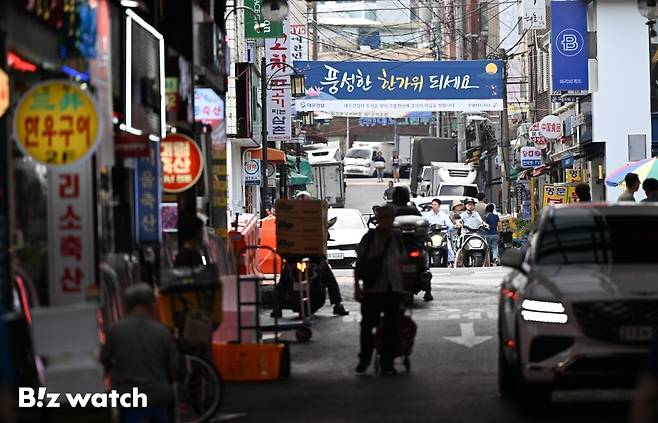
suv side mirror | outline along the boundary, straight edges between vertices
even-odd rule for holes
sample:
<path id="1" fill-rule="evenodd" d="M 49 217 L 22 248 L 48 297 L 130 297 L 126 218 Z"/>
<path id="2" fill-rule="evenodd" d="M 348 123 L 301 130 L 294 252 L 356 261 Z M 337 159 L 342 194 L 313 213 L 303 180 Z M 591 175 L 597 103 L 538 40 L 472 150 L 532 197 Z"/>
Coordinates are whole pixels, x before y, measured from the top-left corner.
<path id="1" fill-rule="evenodd" d="M 504 252 L 501 257 L 501 265 L 515 269 L 525 273 L 525 269 L 523 265 L 525 257 L 525 249 L 509 249 Z"/>

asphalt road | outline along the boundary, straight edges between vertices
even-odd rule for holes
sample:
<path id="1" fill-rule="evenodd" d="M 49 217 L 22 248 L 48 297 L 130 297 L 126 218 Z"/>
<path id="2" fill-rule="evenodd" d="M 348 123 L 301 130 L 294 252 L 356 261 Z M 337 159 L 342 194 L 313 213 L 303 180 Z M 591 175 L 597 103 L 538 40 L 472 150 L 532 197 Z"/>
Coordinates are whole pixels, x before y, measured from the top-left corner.
<path id="1" fill-rule="evenodd" d="M 380 205 L 384 203 L 383 195 L 388 185 L 389 178 L 385 178 L 383 183 L 378 183 L 376 178 L 346 178 L 347 187 L 346 202 L 345 207 L 358 209 L 363 213 L 371 213 L 372 205 Z M 408 179 L 401 179 L 401 184 L 408 184 Z"/>
<path id="2" fill-rule="evenodd" d="M 351 270 L 335 270 L 350 316 L 333 317 L 329 304 L 317 312 L 313 328 L 313 339 L 305 344 L 293 343 L 291 347 L 292 361 L 292 375 L 290 379 L 266 383 L 228 383 L 222 414 L 223 419 L 250 422 L 433 422 L 503 423 L 530 422 L 601 423 L 626 421 L 630 393 L 621 391 L 556 392 L 550 409 L 543 417 L 520 417 L 513 403 L 500 399 L 497 394 L 497 299 L 498 287 L 506 271 L 501 267 L 473 269 L 433 269 L 433 290 L 435 301 L 426 303 L 418 296 L 411 311 L 418 328 L 410 373 L 384 378 L 371 370 L 365 375 L 354 374 L 358 354 L 359 306 L 353 299 Z M 373 184 L 366 180 L 348 180 L 348 206 L 368 210 L 383 190 L 384 184 Z M 284 337 L 293 338 L 291 333 L 284 333 Z M 294 318 L 291 313 L 283 317 Z"/>

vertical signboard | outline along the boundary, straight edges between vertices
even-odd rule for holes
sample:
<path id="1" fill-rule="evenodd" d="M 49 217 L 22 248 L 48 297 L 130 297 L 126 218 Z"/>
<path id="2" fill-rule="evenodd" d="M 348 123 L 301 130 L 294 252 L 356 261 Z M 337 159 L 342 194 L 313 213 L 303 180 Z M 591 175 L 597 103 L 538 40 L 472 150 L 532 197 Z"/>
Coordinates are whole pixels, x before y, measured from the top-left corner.
<path id="1" fill-rule="evenodd" d="M 297 61 L 295 60 L 308 61 L 308 30 L 306 24 L 296 24 L 290 24 L 290 39 L 291 61 Z"/>
<path id="2" fill-rule="evenodd" d="M 149 142 L 150 155 L 146 157 L 136 159 L 135 178 L 135 238 L 138 244 L 159 244 L 161 241 L 161 226 L 160 215 L 161 193 L 161 170 L 160 147 L 159 143 Z"/>
<path id="3" fill-rule="evenodd" d="M 64 170 L 54 167 L 48 170 L 48 228 L 49 250 L 50 304 L 54 306 L 71 304 L 84 301 L 86 289 L 94 283 L 95 276 L 94 227 L 94 213 L 96 202 L 93 196 L 93 173 L 90 159 L 85 159 L 75 166 Z"/>
<path id="4" fill-rule="evenodd" d="M 289 77 L 292 73 L 292 65 L 290 43 L 290 26 L 287 18 L 284 22 L 284 32 L 282 38 L 267 39 L 265 43 L 267 70 L 266 74 L 270 81 L 267 92 L 267 123 L 268 141 L 286 141 L 291 139 L 291 128 L 292 100 Z"/>
<path id="5" fill-rule="evenodd" d="M 220 237 L 226 240 L 228 233 L 227 213 L 228 199 L 228 190 L 226 158 L 226 152 L 227 142 L 225 126 L 225 120 L 223 120 L 211 131 L 211 138 L 212 198 L 212 218 L 213 226 Z"/>
<path id="6" fill-rule="evenodd" d="M 588 59 L 589 55 L 587 25 L 587 4 L 583 1 L 552 1 L 551 8 L 552 91 L 589 90 L 588 70 Z"/>
<path id="7" fill-rule="evenodd" d="M 247 11 L 244 13 L 245 23 L 245 38 L 272 38 L 281 37 L 283 33 L 283 26 L 281 22 L 270 22 L 272 21 L 262 19 L 261 7 L 262 5 L 262 0 L 245 0 L 244 5 L 254 11 L 258 18 L 258 22 L 263 24 L 258 27 L 256 17 L 253 13 Z"/>
<path id="8" fill-rule="evenodd" d="M 546 29 L 546 9 L 545 0 L 523 0 L 522 7 L 523 14 L 522 25 L 524 30 L 533 30 Z"/>

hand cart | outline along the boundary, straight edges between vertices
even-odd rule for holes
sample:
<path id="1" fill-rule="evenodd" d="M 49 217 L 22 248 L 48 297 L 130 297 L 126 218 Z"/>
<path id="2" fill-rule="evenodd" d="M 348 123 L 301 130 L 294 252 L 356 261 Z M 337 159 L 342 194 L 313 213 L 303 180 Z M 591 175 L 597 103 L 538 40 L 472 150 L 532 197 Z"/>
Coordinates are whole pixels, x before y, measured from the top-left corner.
<path id="1" fill-rule="evenodd" d="M 312 337 L 311 324 L 311 313 L 309 275 L 309 259 L 297 261 L 295 276 L 296 281 L 293 287 L 293 292 L 299 292 L 300 310 L 301 321 L 279 323 L 280 318 L 275 315 L 273 324 L 261 324 L 261 287 L 264 282 L 270 282 L 274 285 L 275 291 L 274 299 L 276 307 L 280 306 L 276 290 L 279 281 L 276 272 L 270 276 L 262 275 L 240 275 L 240 264 L 238 259 L 237 284 L 237 294 L 238 300 L 237 304 L 238 342 L 242 344 L 242 330 L 255 330 L 257 342 L 262 342 L 262 332 L 274 332 L 274 340 L 278 343 L 280 331 L 294 330 L 296 339 L 300 342 L 306 342 Z M 255 307 L 255 325 L 244 325 L 242 319 L 242 313 L 243 307 Z M 278 256 L 273 248 L 266 246 L 246 246 L 239 251 L 240 257 L 249 250 L 256 250 L 265 249 L 271 252 L 275 261 L 274 269 L 278 268 Z M 254 301 L 243 301 L 242 294 L 242 286 L 245 282 L 254 284 Z"/>

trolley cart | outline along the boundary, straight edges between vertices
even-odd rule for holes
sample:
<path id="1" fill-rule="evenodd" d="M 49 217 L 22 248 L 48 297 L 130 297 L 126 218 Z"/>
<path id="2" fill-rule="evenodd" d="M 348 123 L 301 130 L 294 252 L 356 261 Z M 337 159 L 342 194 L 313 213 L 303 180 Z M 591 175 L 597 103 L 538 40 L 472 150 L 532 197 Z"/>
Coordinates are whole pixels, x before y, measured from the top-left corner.
<path id="1" fill-rule="evenodd" d="M 412 353 L 417 330 L 417 326 L 412 317 L 412 309 L 404 306 L 404 299 L 399 314 L 399 335 L 397 349 L 395 357 L 400 357 L 407 373 L 411 371 L 411 362 L 410 357 Z M 375 356 L 374 365 L 375 371 L 379 373 L 381 370 L 381 352 L 383 341 L 383 318 L 375 331 L 375 348 L 376 352 Z M 402 295 L 410 295 L 410 292 Z"/>
<path id="2" fill-rule="evenodd" d="M 257 342 L 262 342 L 262 332 L 274 332 L 275 342 L 278 342 L 280 331 L 294 330 L 296 339 L 300 342 L 306 342 L 312 337 L 310 303 L 309 264 L 308 258 L 297 262 L 296 281 L 292 290 L 299 292 L 301 321 L 289 322 L 280 322 L 278 317 L 274 316 L 274 324 L 264 326 L 261 322 L 261 287 L 264 282 L 271 282 L 276 287 L 279 282 L 275 272 L 272 276 L 258 275 L 241 275 L 239 270 L 240 264 L 238 260 L 237 279 L 237 291 L 238 301 L 237 306 L 238 342 L 242 344 L 242 330 L 255 330 Z M 266 246 L 246 246 L 239 251 L 239 257 L 249 251 L 264 249 L 269 250 L 274 258 L 274 269 L 278 268 L 278 256 L 273 248 Z M 255 307 L 255 325 L 244 325 L 242 319 L 242 313 L 243 307 Z M 244 301 L 242 297 L 242 283 L 254 283 L 254 301 Z M 277 297 L 275 294 L 275 307 L 279 306 Z"/>

